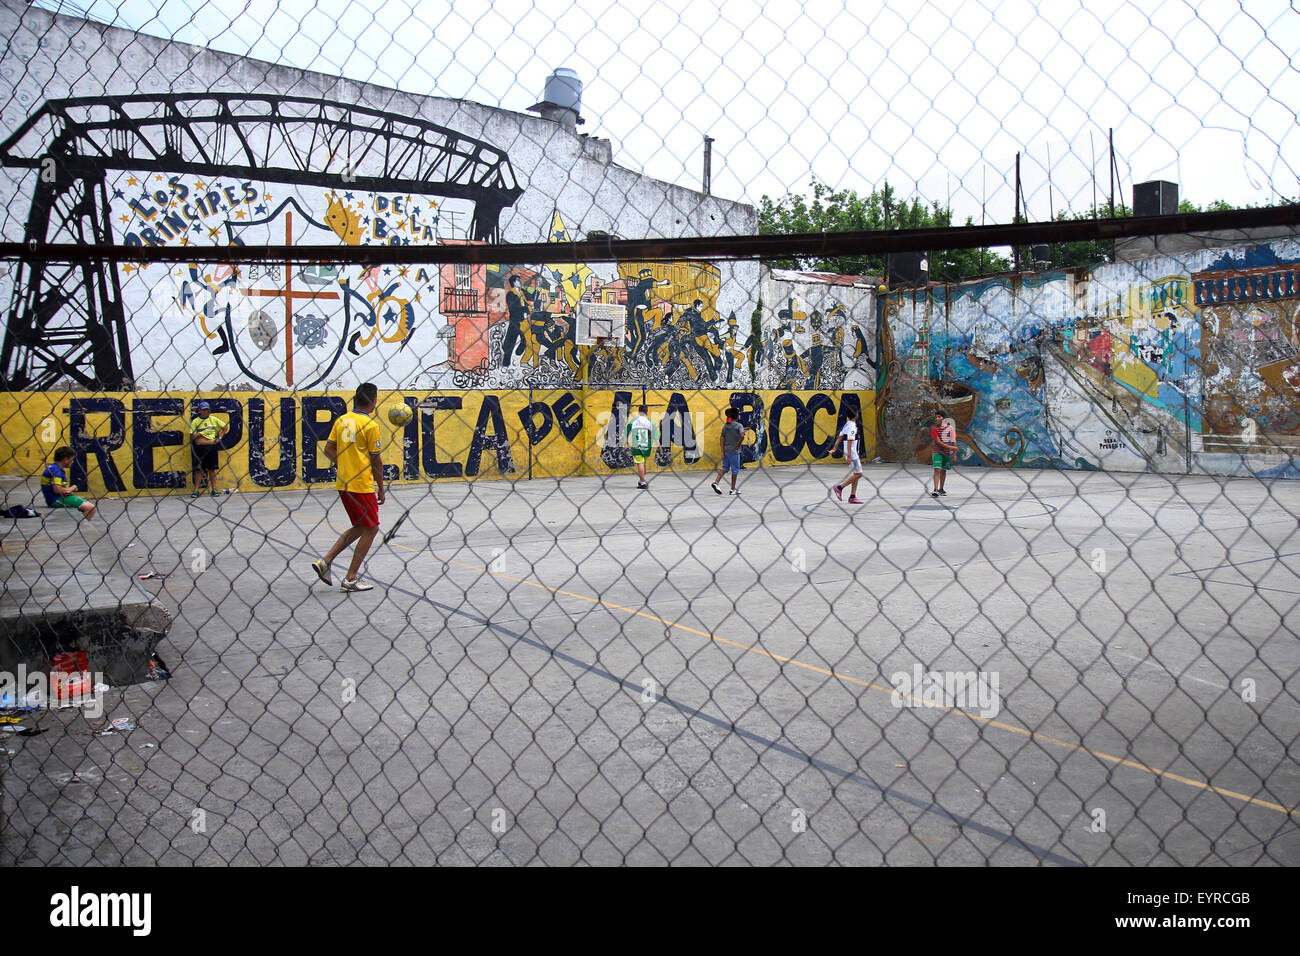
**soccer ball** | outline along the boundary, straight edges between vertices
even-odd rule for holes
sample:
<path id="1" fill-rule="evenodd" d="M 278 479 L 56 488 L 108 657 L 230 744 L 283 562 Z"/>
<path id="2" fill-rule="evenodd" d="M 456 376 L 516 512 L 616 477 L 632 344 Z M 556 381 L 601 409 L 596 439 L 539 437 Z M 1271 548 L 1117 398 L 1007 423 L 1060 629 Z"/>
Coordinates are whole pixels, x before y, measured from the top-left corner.
<path id="1" fill-rule="evenodd" d="M 394 403 L 389 406 L 387 413 L 388 418 L 391 423 L 397 426 L 403 426 L 410 422 L 412 418 L 412 411 L 410 407 L 403 403 Z"/>

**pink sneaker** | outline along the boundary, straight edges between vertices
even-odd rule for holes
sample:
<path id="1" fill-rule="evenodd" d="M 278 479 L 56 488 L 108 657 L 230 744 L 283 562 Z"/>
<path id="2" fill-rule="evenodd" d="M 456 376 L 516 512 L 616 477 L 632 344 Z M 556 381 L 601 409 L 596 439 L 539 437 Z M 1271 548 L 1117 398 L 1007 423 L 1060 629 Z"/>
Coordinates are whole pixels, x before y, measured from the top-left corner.
<path id="1" fill-rule="evenodd" d="M 848 500 L 849 503 L 854 504 L 860 504 L 865 503 L 856 496 L 851 496 Z"/>
<path id="2" fill-rule="evenodd" d="M 843 501 L 842 488 L 838 486 L 832 486 L 832 491 L 837 500 Z"/>

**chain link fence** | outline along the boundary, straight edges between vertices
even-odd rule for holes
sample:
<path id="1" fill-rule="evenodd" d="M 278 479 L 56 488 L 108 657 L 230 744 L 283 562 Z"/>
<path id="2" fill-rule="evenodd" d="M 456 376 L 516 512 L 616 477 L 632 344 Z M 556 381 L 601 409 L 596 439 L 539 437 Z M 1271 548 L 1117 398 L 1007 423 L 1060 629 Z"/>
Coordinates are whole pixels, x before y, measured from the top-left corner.
<path id="1" fill-rule="evenodd" d="M 702 864 L 1293 865 L 1296 834 L 1300 562 L 1300 252 L 1295 121 L 1297 17 L 1290 7 L 884 5 L 876 13 L 749 4 L 480 5 L 162 4 L 156 9 L 0 2 L 3 57 L 0 400 L 2 809 L 0 855 L 7 864 Z"/>

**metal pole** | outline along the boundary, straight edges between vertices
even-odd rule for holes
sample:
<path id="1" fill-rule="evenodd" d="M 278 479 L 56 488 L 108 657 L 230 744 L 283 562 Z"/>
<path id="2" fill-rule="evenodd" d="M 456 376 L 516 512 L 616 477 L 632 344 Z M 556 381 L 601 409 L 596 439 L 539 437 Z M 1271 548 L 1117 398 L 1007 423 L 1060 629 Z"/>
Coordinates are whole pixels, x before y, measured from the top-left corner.
<path id="1" fill-rule="evenodd" d="M 711 146 L 715 139 L 705 134 L 704 139 L 703 170 L 703 191 L 705 195 L 711 195 Z"/>
<path id="2" fill-rule="evenodd" d="M 1089 131 L 1090 145 L 1090 163 L 1092 190 L 1092 213 L 1091 218 L 1096 219 L 1097 215 L 1096 181 L 1095 168 L 1095 146 L 1093 142 L 1092 131 Z"/>
<path id="3" fill-rule="evenodd" d="M 1113 127 L 1108 130 L 1109 156 L 1109 171 L 1110 192 L 1109 199 L 1109 214 L 1110 218 L 1114 219 L 1114 162 Z"/>
<path id="4" fill-rule="evenodd" d="M 1049 218 L 1054 221 L 1055 220 L 1054 211 L 1054 204 L 1052 184 L 1052 164 L 1050 154 L 1050 142 L 1047 146 L 1047 173 L 1049 196 Z"/>
<path id="5" fill-rule="evenodd" d="M 1113 140 L 1113 128 L 1109 128 L 1108 136 L 1109 150 L 1110 200 L 1109 198 L 1110 212 L 1110 218 L 1113 219 L 1115 215 L 1114 204 L 1114 184 L 1116 167 Z M 1110 250 L 1109 261 L 1113 263 L 1116 259 L 1115 251 L 1116 244 L 1113 238 L 1110 243 Z"/>
<path id="6" fill-rule="evenodd" d="M 1015 209 L 1013 221 L 1017 225 L 1020 221 L 1021 177 L 1020 166 L 1020 151 L 1015 154 Z M 1012 245 L 1014 269 L 1018 274 L 1021 270 L 1020 251 L 1020 246 Z"/>

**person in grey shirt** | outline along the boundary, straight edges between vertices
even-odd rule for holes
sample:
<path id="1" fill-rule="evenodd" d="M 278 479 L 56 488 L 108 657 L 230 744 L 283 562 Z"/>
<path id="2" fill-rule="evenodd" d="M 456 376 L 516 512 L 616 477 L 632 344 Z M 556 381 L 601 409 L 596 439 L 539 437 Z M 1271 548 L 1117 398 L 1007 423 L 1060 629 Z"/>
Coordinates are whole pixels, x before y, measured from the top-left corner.
<path id="1" fill-rule="evenodd" d="M 727 472 L 731 472 L 731 495 L 740 495 L 736 485 L 740 467 L 740 450 L 743 439 L 744 430 L 738 420 L 738 410 L 729 406 L 725 411 L 726 419 L 721 436 L 721 450 L 722 464 L 717 476 L 711 486 L 715 493 L 722 494 L 719 483 Z"/>

